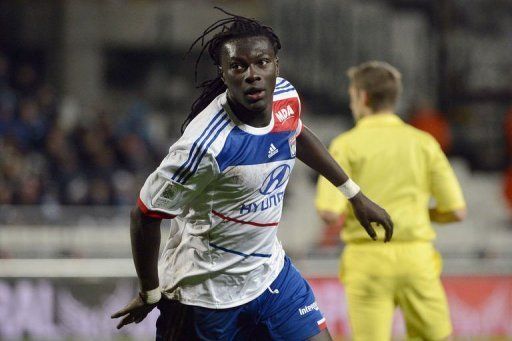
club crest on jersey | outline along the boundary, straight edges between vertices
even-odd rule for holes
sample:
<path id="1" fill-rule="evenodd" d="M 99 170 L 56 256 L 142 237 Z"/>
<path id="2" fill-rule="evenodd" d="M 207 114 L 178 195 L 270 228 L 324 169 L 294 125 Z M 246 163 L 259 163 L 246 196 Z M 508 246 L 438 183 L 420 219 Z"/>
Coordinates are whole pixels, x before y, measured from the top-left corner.
<path id="1" fill-rule="evenodd" d="M 287 107 L 282 109 L 277 112 L 276 111 L 276 116 L 280 123 L 282 123 L 284 122 L 295 115 L 295 113 L 290 105 L 287 105 Z"/>

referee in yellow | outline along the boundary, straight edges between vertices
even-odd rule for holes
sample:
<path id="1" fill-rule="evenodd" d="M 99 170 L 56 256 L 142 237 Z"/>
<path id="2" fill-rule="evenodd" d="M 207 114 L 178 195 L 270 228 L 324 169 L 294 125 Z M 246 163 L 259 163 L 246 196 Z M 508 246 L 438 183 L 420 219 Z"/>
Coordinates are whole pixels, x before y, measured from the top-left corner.
<path id="1" fill-rule="evenodd" d="M 401 76 L 397 69 L 386 63 L 373 61 L 348 69 L 350 105 L 356 124 L 354 128 L 334 139 L 329 149 L 334 158 L 371 198 L 389 213 L 394 223 L 394 237 L 390 243 L 383 244 L 372 241 L 360 227 L 344 197 L 324 178 L 319 179 L 316 206 L 320 217 L 328 224 L 337 223 L 341 214 L 347 214 L 341 236 L 346 245 L 340 263 L 340 279 L 344 285 L 348 302 L 348 312 L 354 340 L 381 341 L 390 340 L 393 314 L 396 306 L 401 308 L 406 324 L 408 340 L 447 340 L 451 338 L 452 329 L 446 297 L 440 280 L 441 260 L 431 241 L 437 236 L 430 222 L 446 223 L 461 221 L 466 216 L 465 203 L 460 186 L 446 157 L 433 137 L 404 123 L 394 112 L 397 101 L 402 89 Z M 379 238 L 383 237 L 383 231 L 379 229 Z M 434 205 L 429 209 L 431 197 Z"/>

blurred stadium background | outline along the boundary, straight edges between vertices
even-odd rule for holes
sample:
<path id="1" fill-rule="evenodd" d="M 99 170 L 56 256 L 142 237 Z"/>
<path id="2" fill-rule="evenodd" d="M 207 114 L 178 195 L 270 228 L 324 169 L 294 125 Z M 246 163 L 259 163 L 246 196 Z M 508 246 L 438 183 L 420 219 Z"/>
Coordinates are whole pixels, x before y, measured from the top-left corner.
<path id="1" fill-rule="evenodd" d="M 437 245 L 444 257 L 444 282 L 448 295 L 457 340 L 512 340 L 512 84 L 512 0 L 259 0 L 231 1 L 181 0 L 168 1 L 130 0 L 4 0 L 0 2 L 0 340 L 146 340 L 153 339 L 155 314 L 139 325 L 128 327 L 120 334 L 108 316 L 126 303 L 137 290 L 129 243 L 128 216 L 141 185 L 179 135 L 180 126 L 197 94 L 192 66 L 198 51 L 183 59 L 190 44 L 208 24 L 221 17 L 214 4 L 272 25 L 282 41 L 281 74 L 293 82 L 303 95 L 304 119 L 325 143 L 352 125 L 348 104 L 345 70 L 350 66 L 371 59 L 386 60 L 403 72 L 405 89 L 398 113 L 406 120 L 434 135 L 441 143 L 457 173 L 468 203 L 469 217 L 464 223 L 438 228 Z M 314 287 L 321 309 L 325 312 L 331 332 L 344 340 L 350 337 L 342 288 L 337 280 L 338 255 L 343 246 L 338 240 L 339 226 L 322 226 L 313 208 L 316 174 L 299 164 L 288 190 L 283 222 L 279 234 L 285 248 Z M 398 312 L 393 329 L 396 340 L 404 337 L 404 327 Z M 208 77 L 209 64 L 200 65 L 200 80 Z"/>

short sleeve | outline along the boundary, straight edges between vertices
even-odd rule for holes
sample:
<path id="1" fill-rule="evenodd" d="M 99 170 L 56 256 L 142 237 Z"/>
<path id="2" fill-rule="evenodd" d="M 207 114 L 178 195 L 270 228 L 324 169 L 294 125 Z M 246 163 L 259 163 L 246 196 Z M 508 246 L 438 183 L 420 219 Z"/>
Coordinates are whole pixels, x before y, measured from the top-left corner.
<path id="1" fill-rule="evenodd" d="M 463 208 L 466 206 L 460 185 L 448 160 L 444 153 L 442 151 L 438 143 L 434 141 L 431 149 L 430 180 L 430 190 L 436 202 L 437 209 L 441 212 L 447 212 Z"/>
<path id="2" fill-rule="evenodd" d="M 298 93 L 295 88 L 290 82 L 283 78 L 278 78 L 277 81 L 274 93 L 273 103 L 274 125 L 273 132 L 292 131 L 296 137 L 300 134 L 303 128 L 301 117 L 301 102 Z"/>
<path id="3" fill-rule="evenodd" d="M 217 173 L 218 168 L 214 157 L 210 154 L 208 150 L 202 150 L 190 144 L 179 141 L 170 148 L 169 152 L 160 165 L 146 180 L 141 190 L 137 204 L 143 213 L 154 218 L 167 219 L 180 215 L 190 202 L 202 192 L 209 183 L 213 180 Z"/>
<path id="4" fill-rule="evenodd" d="M 297 134 L 294 136 L 298 137 L 302 132 L 303 128 L 303 124 L 301 119 L 299 117 L 298 121 L 297 126 L 295 130 L 295 134 Z"/>
<path id="5" fill-rule="evenodd" d="M 297 98 L 298 116 L 296 126 L 296 136 L 299 136 L 301 133 L 303 129 L 302 114 L 302 106 L 300 98 L 297 92 Z"/>
<path id="6" fill-rule="evenodd" d="M 343 195 L 337 188 L 324 177 L 320 176 L 317 185 L 317 192 L 315 200 L 315 203 L 317 210 L 337 213 L 341 214 L 346 210 L 348 203 L 347 199 Z M 344 145 L 337 139 L 330 144 L 329 152 L 335 160 L 343 169 L 348 174 L 350 174 L 350 165 Z"/>

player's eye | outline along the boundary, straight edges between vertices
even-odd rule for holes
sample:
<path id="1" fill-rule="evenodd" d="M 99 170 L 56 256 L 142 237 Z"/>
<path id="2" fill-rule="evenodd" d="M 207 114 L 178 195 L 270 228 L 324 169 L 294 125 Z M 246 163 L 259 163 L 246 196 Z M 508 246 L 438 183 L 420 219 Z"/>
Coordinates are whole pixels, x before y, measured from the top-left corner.
<path id="1" fill-rule="evenodd" d="M 243 66 L 241 64 L 237 63 L 231 63 L 230 66 L 231 69 L 234 70 L 242 70 L 243 68 Z"/>
<path id="2" fill-rule="evenodd" d="M 271 61 L 268 59 L 261 59 L 259 62 L 259 63 L 261 66 L 265 66 L 269 64 Z"/>

